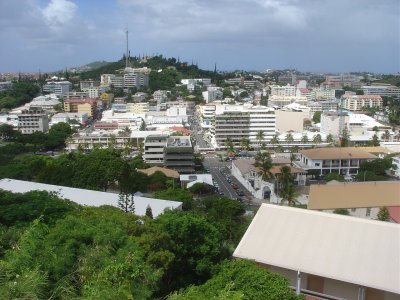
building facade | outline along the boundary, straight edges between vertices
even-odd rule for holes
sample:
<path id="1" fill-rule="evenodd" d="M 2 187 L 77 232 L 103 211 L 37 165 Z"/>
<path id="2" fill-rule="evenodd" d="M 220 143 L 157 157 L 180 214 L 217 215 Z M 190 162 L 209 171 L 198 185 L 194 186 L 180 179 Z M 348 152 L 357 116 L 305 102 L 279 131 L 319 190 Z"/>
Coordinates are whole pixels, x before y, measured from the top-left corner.
<path id="1" fill-rule="evenodd" d="M 72 88 L 72 83 L 68 81 L 50 81 L 52 82 L 47 82 L 43 87 L 43 91 L 46 92 L 54 94 L 60 97 L 64 97 L 65 96 L 69 93 Z"/>
<path id="2" fill-rule="evenodd" d="M 31 134 L 35 132 L 47 132 L 49 129 L 49 121 L 47 113 L 41 109 L 37 109 L 32 107 L 28 110 L 23 110 L 18 116 L 18 125 L 19 131 L 23 134 Z"/>

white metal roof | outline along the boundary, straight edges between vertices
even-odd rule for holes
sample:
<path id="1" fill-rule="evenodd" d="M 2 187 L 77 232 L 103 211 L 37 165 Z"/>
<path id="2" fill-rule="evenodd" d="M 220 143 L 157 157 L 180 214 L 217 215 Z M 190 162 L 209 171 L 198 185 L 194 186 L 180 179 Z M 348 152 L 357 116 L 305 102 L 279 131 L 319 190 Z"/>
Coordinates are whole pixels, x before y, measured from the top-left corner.
<path id="1" fill-rule="evenodd" d="M 234 252 L 234 257 L 249 259 L 265 264 L 315 275 L 400 294 L 400 225 L 386 222 L 371 220 L 294 208 L 266 204 L 262 204 L 251 224 Z"/>
<path id="2" fill-rule="evenodd" d="M 0 182 L 0 189 L 6 190 L 15 193 L 23 193 L 36 190 L 52 192 L 56 192 L 59 193 L 59 197 L 70 200 L 81 205 L 94 206 L 98 207 L 104 205 L 118 206 L 118 202 L 119 194 L 82 189 L 61 186 L 25 181 L 10 179 L 2 179 Z M 138 196 L 134 196 L 135 210 L 135 215 L 144 216 L 148 204 L 152 209 L 153 217 L 156 217 L 164 212 L 165 209 L 177 209 L 181 207 L 182 202 L 163 200 Z"/>

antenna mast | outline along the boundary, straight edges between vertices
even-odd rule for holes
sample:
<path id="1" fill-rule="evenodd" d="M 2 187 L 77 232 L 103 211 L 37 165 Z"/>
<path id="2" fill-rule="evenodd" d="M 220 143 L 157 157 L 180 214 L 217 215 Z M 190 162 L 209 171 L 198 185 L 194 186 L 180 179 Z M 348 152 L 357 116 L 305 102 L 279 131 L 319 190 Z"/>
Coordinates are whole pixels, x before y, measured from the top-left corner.
<path id="1" fill-rule="evenodd" d="M 128 50 L 128 30 L 126 30 L 126 58 L 125 56 L 126 60 L 126 68 L 128 68 L 129 59 L 128 56 L 129 55 Z"/>

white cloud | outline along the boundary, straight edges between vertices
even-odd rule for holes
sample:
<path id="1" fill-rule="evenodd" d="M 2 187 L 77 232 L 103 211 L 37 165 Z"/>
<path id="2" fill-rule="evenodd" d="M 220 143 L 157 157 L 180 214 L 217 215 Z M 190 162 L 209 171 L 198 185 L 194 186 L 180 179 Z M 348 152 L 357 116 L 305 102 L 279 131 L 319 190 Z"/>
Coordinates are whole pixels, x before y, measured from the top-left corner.
<path id="1" fill-rule="evenodd" d="M 42 13 L 45 19 L 47 24 L 55 28 L 61 27 L 69 22 L 73 19 L 78 8 L 76 4 L 70 1 L 66 0 L 52 0 L 43 10 L 42 8 Z"/>

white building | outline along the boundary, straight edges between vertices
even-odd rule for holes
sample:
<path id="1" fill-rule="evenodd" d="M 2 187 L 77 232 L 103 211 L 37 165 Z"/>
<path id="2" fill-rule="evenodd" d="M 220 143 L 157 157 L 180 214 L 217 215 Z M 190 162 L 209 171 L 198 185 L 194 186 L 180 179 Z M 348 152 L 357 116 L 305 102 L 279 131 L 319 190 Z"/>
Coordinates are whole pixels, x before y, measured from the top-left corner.
<path id="1" fill-rule="evenodd" d="M 43 91 L 46 92 L 54 94 L 60 97 L 66 96 L 70 91 L 72 88 L 72 83 L 68 81 L 49 81 L 51 82 L 47 82 L 43 87 Z"/>
<path id="2" fill-rule="evenodd" d="M 80 124 L 84 125 L 87 123 L 88 119 L 88 114 L 86 113 L 57 113 L 51 117 L 50 127 L 55 124 L 62 122 L 67 123 L 72 120 L 74 120 L 78 122 Z"/>
<path id="3" fill-rule="evenodd" d="M 374 85 L 374 84 L 370 86 L 362 86 L 362 89 L 364 93 L 364 95 L 378 95 L 382 97 L 384 96 L 391 97 L 395 97 L 399 98 L 400 96 L 400 87 L 398 87 L 388 84 L 382 84 Z"/>
<path id="4" fill-rule="evenodd" d="M 123 79 L 124 77 L 124 87 L 126 88 L 130 88 L 134 87 L 139 88 L 144 87 L 148 87 L 149 81 L 149 80 L 148 76 L 143 74 L 137 73 L 125 73 Z"/>
<path id="5" fill-rule="evenodd" d="M 292 103 L 299 103 L 297 104 L 302 105 L 306 106 L 307 104 L 307 97 L 303 96 L 286 96 L 274 95 L 269 97 L 268 102 L 268 106 L 271 107 L 283 107 L 288 105 Z"/>
<path id="6" fill-rule="evenodd" d="M 262 204 L 243 237 L 233 254 L 234 258 L 251 260 L 273 272 L 280 274 L 289 280 L 289 285 L 295 287 L 298 294 L 310 295 L 309 299 L 333 299 L 394 300 L 400 298 L 400 265 L 399 261 L 400 245 L 400 225 L 372 220 L 367 220 L 353 217 L 269 204 Z"/>
<path id="7" fill-rule="evenodd" d="M 277 96 L 292 97 L 296 96 L 296 88 L 295 86 L 287 85 L 286 86 L 272 85 L 271 87 L 270 85 L 271 92 L 271 96 Z"/>
<path id="8" fill-rule="evenodd" d="M 118 207 L 119 194 L 115 193 L 104 192 L 54 185 L 33 182 L 9 179 L 0 179 L 0 188 L 15 193 L 24 193 L 32 191 L 46 191 L 50 193 L 56 193 L 61 198 L 70 200 L 80 205 L 97 207 L 107 205 Z M 167 210 L 172 210 L 176 209 L 180 210 L 182 206 L 182 202 L 143 197 L 134 195 L 133 198 L 135 209 L 135 215 L 141 216 L 145 216 L 147 207 L 150 206 L 152 210 L 153 217 L 157 217 Z"/>
<path id="9" fill-rule="evenodd" d="M 223 93 L 221 88 L 219 87 L 208 87 L 207 90 L 202 92 L 203 97 L 206 103 L 212 102 L 216 100 L 221 100 L 223 97 Z"/>
<path id="10" fill-rule="evenodd" d="M 139 114 L 144 114 L 148 112 L 149 110 L 149 103 L 147 102 L 140 102 L 138 103 L 127 103 L 126 106 L 126 112 L 130 113 Z"/>
<path id="11" fill-rule="evenodd" d="M 32 108 L 28 110 L 23 110 L 18 116 L 18 127 L 19 131 L 23 134 L 31 134 L 38 131 L 41 132 L 47 132 L 49 128 L 49 121 L 47 113 L 41 109 L 36 109 Z"/>
<path id="12" fill-rule="evenodd" d="M 239 146 L 241 139 L 249 139 L 252 145 L 258 145 L 257 136 L 258 132 L 262 131 L 264 135 L 264 140 L 269 141 L 274 136 L 276 128 L 275 123 L 275 112 L 273 109 L 263 106 L 254 106 L 250 104 L 243 105 L 216 105 L 215 110 L 214 137 L 212 141 L 215 147 L 225 147 L 225 142 L 227 138 L 231 139 L 235 146 Z"/>

